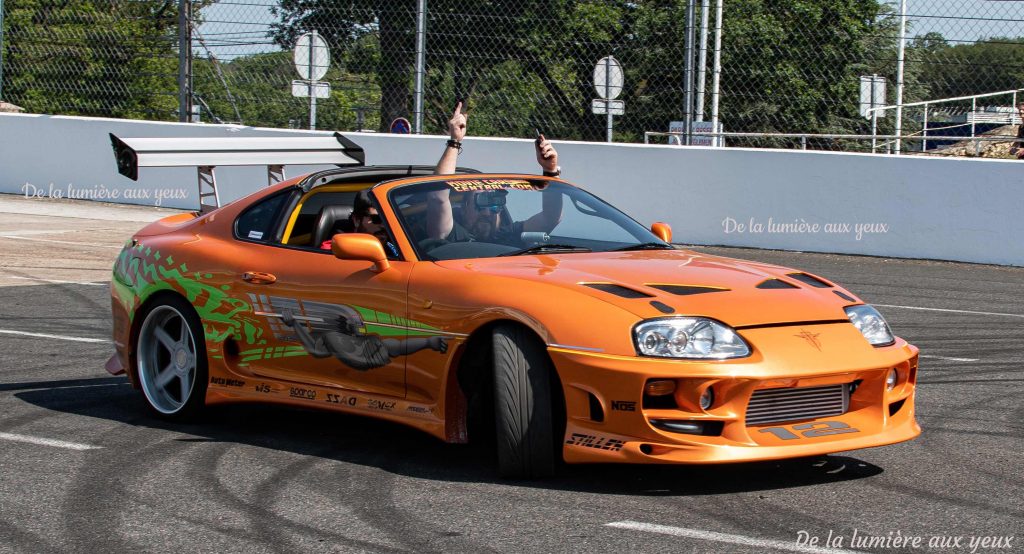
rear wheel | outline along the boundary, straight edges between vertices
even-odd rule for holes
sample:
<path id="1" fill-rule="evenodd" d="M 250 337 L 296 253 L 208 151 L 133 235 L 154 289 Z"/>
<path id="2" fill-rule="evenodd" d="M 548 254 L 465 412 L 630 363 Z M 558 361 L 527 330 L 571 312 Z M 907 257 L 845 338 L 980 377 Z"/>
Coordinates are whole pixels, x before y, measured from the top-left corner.
<path id="1" fill-rule="evenodd" d="M 191 419 L 204 407 L 207 384 L 207 361 L 200 319 L 191 306 L 182 299 L 172 297 L 158 303 L 147 311 L 136 340 L 137 363 L 139 383 L 147 404 L 158 416 L 175 420 Z"/>
<path id="2" fill-rule="evenodd" d="M 493 334 L 494 398 L 498 470 L 501 477 L 518 478 L 538 478 L 554 475 L 560 450 L 556 448 L 552 390 L 554 372 L 547 354 L 535 338 L 525 329 L 510 325 L 495 327 Z"/>

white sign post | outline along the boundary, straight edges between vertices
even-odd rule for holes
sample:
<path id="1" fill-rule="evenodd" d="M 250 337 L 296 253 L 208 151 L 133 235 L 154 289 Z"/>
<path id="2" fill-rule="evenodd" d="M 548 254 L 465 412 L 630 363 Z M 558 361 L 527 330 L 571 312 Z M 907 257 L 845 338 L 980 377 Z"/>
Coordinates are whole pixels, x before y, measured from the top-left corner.
<path id="1" fill-rule="evenodd" d="M 622 92 L 624 77 L 622 68 L 618 61 L 612 56 L 606 56 L 597 62 L 594 71 L 594 83 L 595 89 L 600 99 L 595 99 L 592 104 L 592 112 L 596 114 L 606 114 L 607 142 L 612 142 L 613 134 L 613 115 L 624 115 L 624 101 L 615 100 Z"/>
<path id="2" fill-rule="evenodd" d="M 877 141 L 875 137 L 877 133 L 877 122 L 880 110 L 872 109 L 885 106 L 886 90 L 886 81 L 885 77 L 874 75 L 860 77 L 860 101 L 859 110 L 861 115 L 872 120 L 872 152 L 876 150 Z M 880 117 L 885 117 L 884 111 Z"/>
<path id="3" fill-rule="evenodd" d="M 330 90 L 329 83 L 319 81 L 326 73 L 330 64 L 330 53 L 325 40 L 315 30 L 299 37 L 296 42 L 294 53 L 294 63 L 301 80 L 292 82 L 292 95 L 298 97 L 310 97 L 310 130 L 316 130 L 316 98 L 329 98 Z"/>

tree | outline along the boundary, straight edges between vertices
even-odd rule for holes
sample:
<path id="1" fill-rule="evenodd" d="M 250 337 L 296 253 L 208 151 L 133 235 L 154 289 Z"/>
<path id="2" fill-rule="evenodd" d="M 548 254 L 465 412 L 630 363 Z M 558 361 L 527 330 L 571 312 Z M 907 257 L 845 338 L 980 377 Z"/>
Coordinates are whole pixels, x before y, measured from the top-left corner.
<path id="1" fill-rule="evenodd" d="M 368 44 L 367 35 L 377 35 L 375 43 L 379 56 L 362 57 L 360 61 L 365 63 L 373 59 L 377 62 L 373 72 L 380 90 L 380 130 L 384 131 L 394 118 L 409 116 L 409 100 L 415 45 L 415 13 L 410 8 L 413 3 L 390 0 L 373 0 L 356 7 L 356 3 L 341 3 L 331 0 L 282 0 L 280 7 L 271 10 L 280 17 L 280 22 L 273 25 L 272 34 L 275 41 L 287 50 L 291 50 L 299 35 L 316 29 L 330 45 L 334 62 L 344 66 L 348 52 L 355 46 Z"/>
<path id="2" fill-rule="evenodd" d="M 921 77 L 927 84 L 933 98 L 945 98 L 1018 89 L 1024 87 L 1024 38 L 996 37 L 974 43 L 951 46 L 936 32 L 914 40 L 913 48 L 920 52 L 923 68 Z"/>
<path id="3" fill-rule="evenodd" d="M 175 52 L 176 4 L 169 0 L 118 2 L 111 0 L 5 0 L 5 48 L 4 96 L 32 112 L 163 119 L 173 118 L 177 108 L 175 74 L 177 65 Z"/>

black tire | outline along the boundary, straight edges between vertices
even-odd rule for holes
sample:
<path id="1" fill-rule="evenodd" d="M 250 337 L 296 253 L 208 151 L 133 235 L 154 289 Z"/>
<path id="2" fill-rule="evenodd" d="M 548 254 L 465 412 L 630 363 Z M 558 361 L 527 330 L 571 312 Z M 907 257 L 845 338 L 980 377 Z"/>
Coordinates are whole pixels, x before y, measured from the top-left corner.
<path id="1" fill-rule="evenodd" d="M 554 371 L 546 352 L 533 335 L 523 328 L 511 325 L 500 325 L 493 330 L 494 400 L 498 474 L 507 478 L 540 478 L 554 475 L 557 461 L 561 454 L 560 449 L 556 449 L 552 388 Z"/>
<path id="2" fill-rule="evenodd" d="M 204 408 L 209 376 L 206 352 L 205 335 L 201 320 L 191 305 L 179 296 L 165 296 L 158 299 L 137 316 L 142 322 L 135 336 L 133 345 L 138 380 L 143 397 L 151 413 L 163 419 L 180 422 L 196 420 Z M 160 327 L 164 334 L 159 336 L 155 327 Z M 160 384 L 165 374 L 170 374 L 167 380 Z M 174 346 L 169 346 L 168 341 L 174 341 Z"/>

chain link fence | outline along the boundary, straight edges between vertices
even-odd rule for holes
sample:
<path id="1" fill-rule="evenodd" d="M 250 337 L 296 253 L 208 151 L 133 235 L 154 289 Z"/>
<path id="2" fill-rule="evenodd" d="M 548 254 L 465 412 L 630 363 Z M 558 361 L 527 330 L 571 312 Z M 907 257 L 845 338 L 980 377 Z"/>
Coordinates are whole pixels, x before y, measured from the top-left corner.
<path id="1" fill-rule="evenodd" d="M 752 136 L 764 133 L 872 135 L 872 122 L 860 112 L 860 76 L 877 75 L 886 78 L 885 105 L 898 103 L 899 66 L 903 67 L 902 103 L 933 102 L 904 108 L 900 134 L 968 136 L 1015 124 L 1012 94 L 945 102 L 940 99 L 1016 90 L 1024 85 L 1024 2 L 980 0 L 722 0 L 720 23 L 717 0 L 307 0 L 3 0 L 2 88 L 0 98 L 34 112 L 178 121 L 180 88 L 190 91 L 187 119 L 261 126 L 308 128 L 309 99 L 292 96 L 292 81 L 298 79 L 291 50 L 300 34 L 316 30 L 330 46 L 329 97 L 318 100 L 318 129 L 387 131 L 397 117 L 422 122 L 422 132 L 441 133 L 457 100 L 467 101 L 472 135 L 532 137 L 537 129 L 557 139 L 605 140 L 606 116 L 592 113 L 594 64 L 603 56 L 614 55 L 624 69 L 623 114 L 614 118 L 614 140 L 642 142 L 647 131 L 666 132 L 671 122 L 685 120 L 687 97 L 697 100 L 689 115 L 694 119 L 718 119 L 726 134 L 725 145 L 870 150 L 863 140 Z M 881 110 L 874 133 L 887 136 L 897 133 L 896 110 Z M 951 143 L 914 138 L 904 150 L 930 150 Z M 423 66 L 418 66 L 418 22 L 424 5 Z M 179 72 L 180 44 L 191 57 L 190 71 Z M 417 113 L 416 82 L 422 68 L 422 113 Z M 900 28 L 905 13 L 906 41 L 900 64 Z M 183 8 L 189 23 L 183 30 L 178 23 Z M 687 54 L 693 55 L 692 74 L 687 75 Z M 720 48 L 715 49 L 717 27 L 721 26 Z M 686 46 L 692 21 L 692 49 Z"/>

